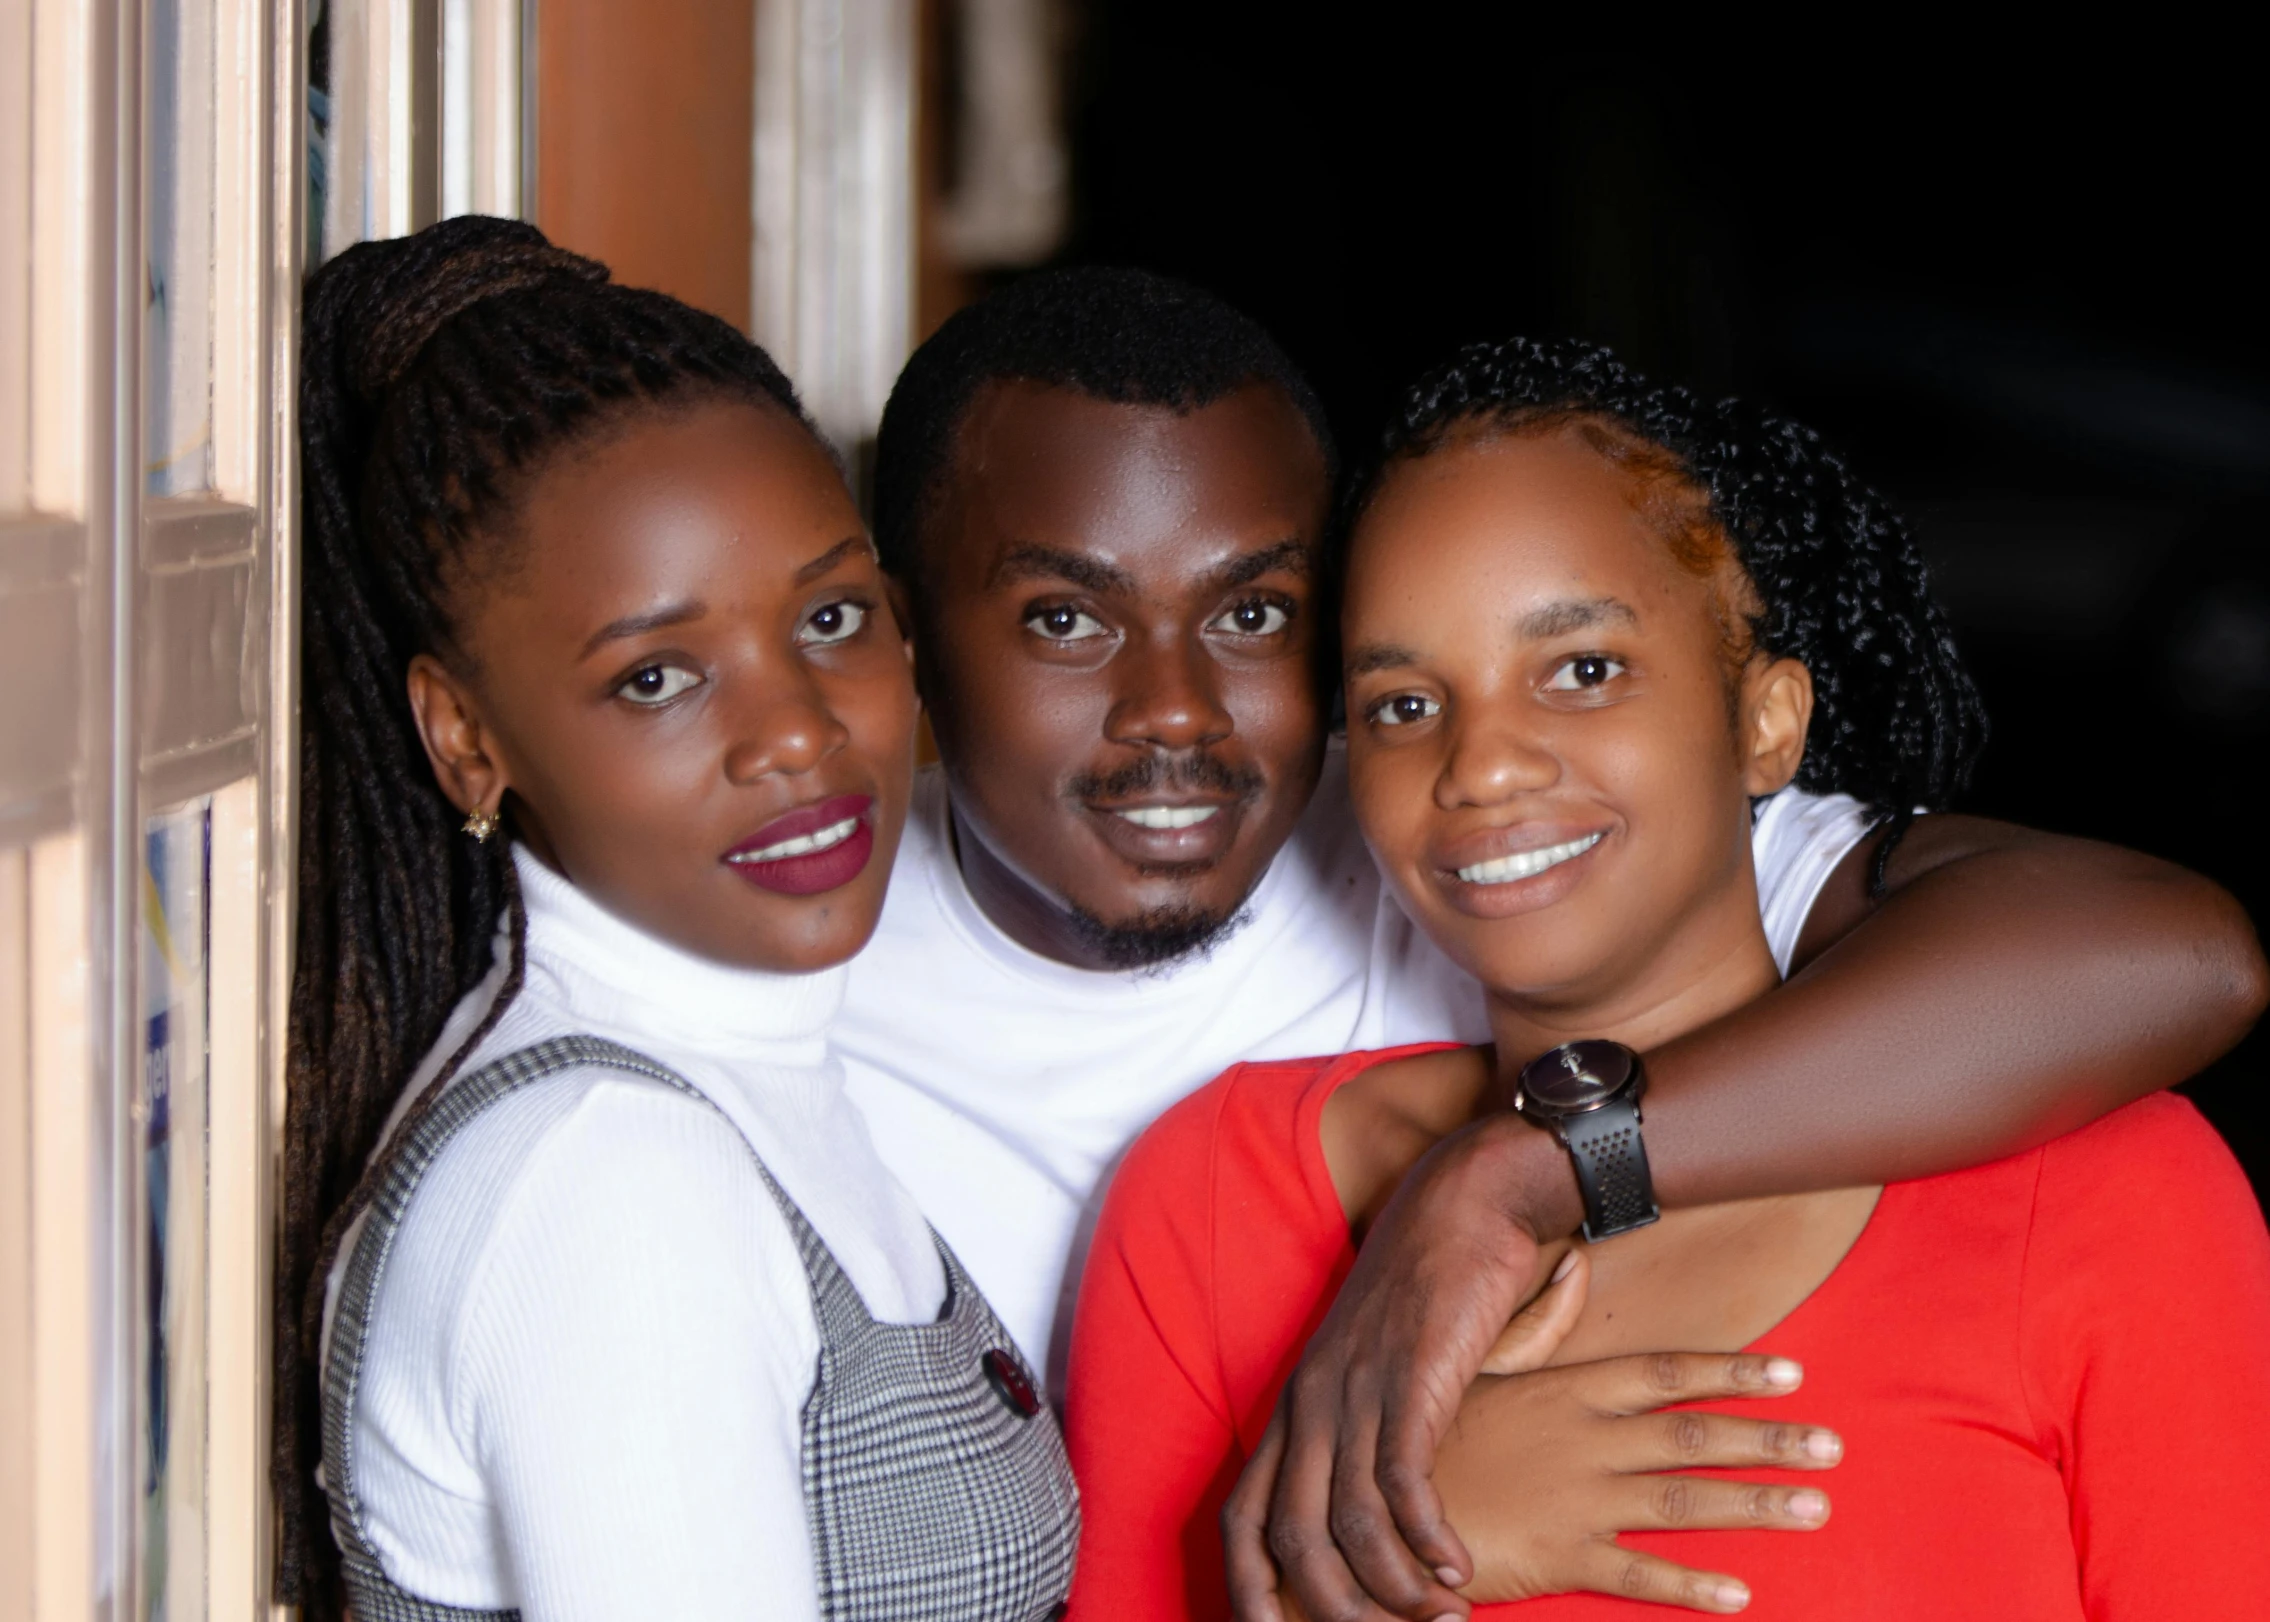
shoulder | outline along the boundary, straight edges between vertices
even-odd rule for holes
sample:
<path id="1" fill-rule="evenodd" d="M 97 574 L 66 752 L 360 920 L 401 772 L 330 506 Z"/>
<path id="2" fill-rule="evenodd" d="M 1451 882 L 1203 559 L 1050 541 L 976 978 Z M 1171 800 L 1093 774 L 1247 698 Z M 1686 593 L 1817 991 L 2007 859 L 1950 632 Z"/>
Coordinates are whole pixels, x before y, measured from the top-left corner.
<path id="1" fill-rule="evenodd" d="M 2270 1331 L 2270 1234 L 2246 1176 L 2221 1138 L 2185 1098 L 2164 1094 L 2141 1100 L 2035 1151 L 2039 1165 L 2025 1249 L 2023 1300 L 2029 1338 L 2049 1362 L 2063 1368 L 2139 1340 L 2204 1348 L 2229 1339 L 2257 1340 Z"/>
<path id="2" fill-rule="evenodd" d="M 1217 1162 L 1225 1145 L 1241 1151 L 1290 1151 L 1299 1118 L 1335 1089 L 1369 1070 L 1418 1050 L 1384 1050 L 1236 1064 L 1162 1113 L 1136 1141 L 1119 1175 L 1146 1179 L 1187 1172 Z"/>
<path id="3" fill-rule="evenodd" d="M 793 1239 L 738 1129 L 707 1101 L 658 1082 L 602 1068 L 584 1067 L 524 1087 L 486 1108 L 444 1147 L 410 1203 L 389 1269 L 388 1298 L 427 1300 L 450 1336 L 494 1295 L 542 1301 L 555 1285 L 561 1302 L 603 1293 L 667 1259 L 666 1273 L 714 1289 L 737 1277 L 764 1296 L 776 1295 L 782 1277 L 801 1277 Z"/>
<path id="4" fill-rule="evenodd" d="M 1146 1240 L 1171 1232 L 1188 1239 L 1211 1227 L 1215 1210 L 1227 1202 L 1249 1214 L 1256 1203 L 1269 1206 L 1297 1193 L 1300 1185 L 1299 1122 L 1304 1105 L 1344 1059 L 1318 1058 L 1238 1064 L 1167 1109 L 1137 1138 L 1112 1178 L 1098 1227 L 1098 1249 L 1130 1245 L 1147 1249 Z"/>
<path id="5" fill-rule="evenodd" d="M 657 1191 L 684 1170 L 709 1164 L 730 1168 L 736 1177 L 756 1181 L 749 1150 L 731 1122 L 704 1098 L 659 1081 L 601 1066 L 580 1066 L 520 1087 L 482 1110 L 452 1138 L 437 1157 L 414 1204 L 447 1207 L 456 1195 L 475 1185 L 495 1191 L 499 1204 L 572 1185 L 626 1195 Z"/>
<path id="6" fill-rule="evenodd" d="M 1165 1110 L 1134 1142 L 1113 1182 L 1112 1195 L 1115 1200 L 1173 1187 L 1188 1189 L 1194 1180 L 1209 1177 L 1225 1140 L 1240 1141 L 1287 1126 L 1300 1100 L 1335 1059 L 1321 1057 L 1237 1064 Z"/>
<path id="7" fill-rule="evenodd" d="M 1204 1218 L 1217 1204 L 1235 1204 L 1246 1221 L 1262 1209 L 1275 1208 L 1291 1219 L 1305 1213 L 1323 1197 L 1334 1209 L 1317 1128 L 1324 1103 L 1349 1082 L 1402 1069 L 1397 1061 L 1416 1060 L 1423 1071 L 1434 1054 L 1466 1052 L 1436 1043 L 1336 1055 L 1236 1065 L 1166 1111 L 1139 1137 L 1114 1178 L 1106 1210 L 1106 1222 L 1157 1221 L 1179 1226 Z"/>
<path id="8" fill-rule="evenodd" d="M 2169 1092 L 2136 1101 L 2043 1147 L 2037 1222 L 2124 1227 L 2141 1222 L 2160 1229 L 2172 1222 L 2234 1223 L 2259 1230 L 2262 1218 L 2246 1175 L 2222 1138 L 2187 1099 Z"/>
<path id="9" fill-rule="evenodd" d="M 1790 972 L 1804 927 L 1816 900 L 1838 866 L 1865 839 L 1875 821 L 1872 809 L 1853 797 L 1840 794 L 1815 795 L 1793 787 L 1782 790 L 1759 805 L 1753 823 L 1753 862 L 1762 919 L 1778 965 L 1785 975 Z"/>

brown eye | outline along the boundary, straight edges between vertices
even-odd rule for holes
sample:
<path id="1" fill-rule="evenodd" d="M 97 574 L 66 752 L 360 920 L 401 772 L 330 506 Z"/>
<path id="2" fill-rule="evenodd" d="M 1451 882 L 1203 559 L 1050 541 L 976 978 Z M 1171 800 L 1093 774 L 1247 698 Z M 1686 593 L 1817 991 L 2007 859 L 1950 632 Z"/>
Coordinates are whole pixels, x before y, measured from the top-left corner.
<path id="1" fill-rule="evenodd" d="M 1276 634 L 1289 624 L 1291 615 L 1282 605 L 1262 599 L 1251 599 L 1236 605 L 1214 620 L 1209 628 L 1222 633 L 1256 637 Z"/>
<path id="2" fill-rule="evenodd" d="M 1025 616 L 1028 627 L 1046 639 L 1059 642 L 1076 642 L 1104 634 L 1104 627 L 1095 617 L 1071 605 L 1059 604 L 1033 610 Z"/>
<path id="3" fill-rule="evenodd" d="M 797 635 L 797 642 L 807 646 L 824 646 L 842 642 L 857 634 L 864 624 L 867 611 L 862 605 L 849 600 L 838 600 L 815 609 L 806 618 Z"/>
<path id="4" fill-rule="evenodd" d="M 617 690 L 617 695 L 642 706 L 658 706 L 666 703 L 701 683 L 702 677 L 677 665 L 656 664 L 644 667 L 633 673 Z"/>
<path id="5" fill-rule="evenodd" d="M 1619 661 L 1602 655 L 1581 655 L 1562 664 L 1545 685 L 1548 690 L 1573 691 L 1597 688 L 1625 671 L 1625 665 Z"/>
<path id="6" fill-rule="evenodd" d="M 1439 702 L 1423 694 L 1403 693 L 1389 696 L 1373 706 L 1368 717 L 1375 725 L 1398 726 L 1424 720 L 1440 713 L 1442 707 Z"/>

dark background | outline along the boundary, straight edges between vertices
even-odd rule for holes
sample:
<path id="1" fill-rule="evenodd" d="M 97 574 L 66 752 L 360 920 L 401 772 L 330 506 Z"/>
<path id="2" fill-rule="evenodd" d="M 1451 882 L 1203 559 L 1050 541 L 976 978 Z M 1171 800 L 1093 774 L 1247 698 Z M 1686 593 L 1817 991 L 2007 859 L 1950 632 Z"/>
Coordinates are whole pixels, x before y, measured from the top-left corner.
<path id="1" fill-rule="evenodd" d="M 1587 335 L 1662 378 L 1764 397 L 1821 429 L 1914 520 L 1996 729 L 1966 809 L 2144 848 L 2208 872 L 2270 919 L 2270 867 L 2255 782 L 2270 734 L 2270 327 L 2261 296 L 2262 96 L 2235 43 L 2190 36 L 2157 58 L 2148 20 L 2129 18 L 2096 57 L 2049 58 L 2038 40 L 1997 53 L 1956 21 L 1899 38 L 1677 36 L 1633 13 L 1591 44 L 1543 37 L 1513 8 L 1307 6 L 1087 0 L 1074 40 L 1074 238 L 1066 259 L 1138 263 L 1208 284 L 1266 322 L 1314 376 L 1350 451 L 1366 448 L 1397 387 L 1464 339 Z M 2270 1193 L 2270 1140 L 2257 1099 L 2270 1072 L 2270 1033 L 2259 1032 L 2190 1088 Z"/>

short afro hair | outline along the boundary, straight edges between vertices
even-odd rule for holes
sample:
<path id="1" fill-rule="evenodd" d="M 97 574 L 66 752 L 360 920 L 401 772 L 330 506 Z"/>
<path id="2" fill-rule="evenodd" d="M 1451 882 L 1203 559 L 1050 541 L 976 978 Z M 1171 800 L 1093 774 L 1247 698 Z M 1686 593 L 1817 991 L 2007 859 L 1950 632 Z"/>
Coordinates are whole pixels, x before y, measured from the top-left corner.
<path id="1" fill-rule="evenodd" d="M 876 543 L 883 567 L 918 593 L 921 532 L 948 472 L 963 419 L 986 384 L 1014 380 L 1066 388 L 1109 402 L 1192 412 L 1256 382 L 1280 389 L 1303 415 L 1323 455 L 1328 480 L 1337 484 L 1338 454 L 1322 405 L 1296 364 L 1259 324 L 1207 291 L 1151 272 L 1122 267 L 1073 267 L 1029 275 L 954 315 L 913 354 L 897 381 L 882 417 L 875 454 L 874 519 Z"/>

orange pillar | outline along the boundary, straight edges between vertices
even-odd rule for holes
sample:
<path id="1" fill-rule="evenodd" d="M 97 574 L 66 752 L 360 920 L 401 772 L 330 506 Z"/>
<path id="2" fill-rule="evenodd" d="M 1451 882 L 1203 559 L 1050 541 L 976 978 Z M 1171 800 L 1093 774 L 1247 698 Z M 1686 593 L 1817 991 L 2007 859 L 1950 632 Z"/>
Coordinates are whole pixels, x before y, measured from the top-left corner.
<path id="1" fill-rule="evenodd" d="M 750 314 L 755 0 L 543 0 L 537 11 L 536 222 L 557 244 L 605 261 L 622 284 L 660 289 L 748 329 Z"/>

